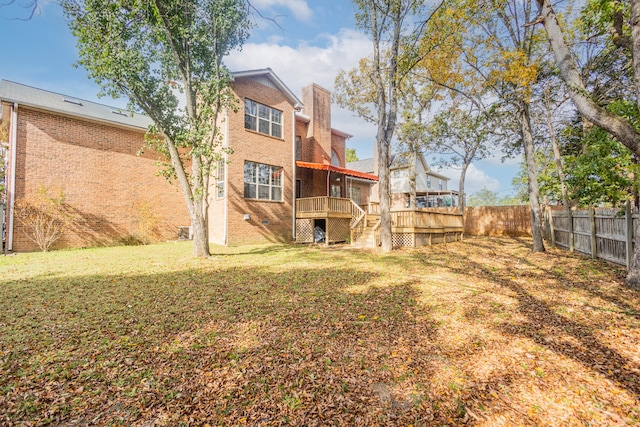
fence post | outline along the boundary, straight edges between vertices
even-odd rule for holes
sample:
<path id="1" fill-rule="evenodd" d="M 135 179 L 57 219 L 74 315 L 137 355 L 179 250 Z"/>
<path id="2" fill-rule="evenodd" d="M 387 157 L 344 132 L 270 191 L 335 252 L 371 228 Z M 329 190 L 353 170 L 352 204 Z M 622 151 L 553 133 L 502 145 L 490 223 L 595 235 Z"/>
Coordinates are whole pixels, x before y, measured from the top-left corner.
<path id="1" fill-rule="evenodd" d="M 570 206 L 567 206 L 566 209 L 568 222 L 569 242 L 569 250 L 570 252 L 574 252 L 575 248 L 574 230 L 573 223 L 573 216 L 572 212 L 573 212 Z"/>
<path id="2" fill-rule="evenodd" d="M 633 255 L 633 219 L 631 205 L 630 201 L 627 201 L 625 208 L 626 235 L 626 265 L 628 270 L 631 266 Z"/>
<path id="3" fill-rule="evenodd" d="M 547 218 L 551 244 L 551 247 L 554 248 L 556 247 L 555 241 L 555 237 L 553 211 L 549 208 L 551 207 L 547 206 Z"/>
<path id="4" fill-rule="evenodd" d="M 591 207 L 589 210 L 590 221 L 591 241 L 591 251 L 592 259 L 596 259 L 597 257 L 597 246 L 596 233 L 595 212 L 595 208 Z"/>

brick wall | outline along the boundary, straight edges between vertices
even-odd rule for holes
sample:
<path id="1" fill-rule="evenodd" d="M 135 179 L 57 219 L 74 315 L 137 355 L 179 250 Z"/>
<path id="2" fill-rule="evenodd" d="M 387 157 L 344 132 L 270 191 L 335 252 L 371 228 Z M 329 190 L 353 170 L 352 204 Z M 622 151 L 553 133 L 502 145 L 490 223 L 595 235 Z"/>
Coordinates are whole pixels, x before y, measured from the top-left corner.
<path id="1" fill-rule="evenodd" d="M 188 226 L 190 222 L 182 194 L 176 185 L 170 185 L 164 178 L 155 176 L 157 154 L 148 149 L 143 156 L 136 156 L 137 151 L 144 145 L 144 132 L 58 115 L 21 106 L 18 110 L 16 181 L 16 197 L 19 198 L 38 190 L 41 186 L 58 187 L 64 190 L 68 204 L 72 209 L 75 219 L 73 224 L 53 248 L 76 247 L 116 244 L 137 231 L 144 209 L 149 208 L 158 219 L 155 237 L 159 240 L 176 239 L 178 226 Z M 13 248 L 18 252 L 36 249 L 35 245 L 25 237 L 20 221 L 15 221 Z"/>
<path id="2" fill-rule="evenodd" d="M 229 115 L 228 132 L 229 144 L 233 151 L 229 158 L 227 182 L 227 219 L 228 233 L 227 244 L 232 245 L 277 241 L 288 242 L 292 241 L 293 185 L 293 147 L 294 143 L 293 128 L 293 107 L 282 92 L 246 77 L 235 79 L 234 89 L 243 106 L 245 97 L 283 112 L 283 138 L 277 138 L 244 129 L 244 108 L 240 108 L 238 112 Z M 244 164 L 245 160 L 283 168 L 282 202 L 244 199 Z M 244 220 L 244 214 L 249 214 L 250 220 Z"/>

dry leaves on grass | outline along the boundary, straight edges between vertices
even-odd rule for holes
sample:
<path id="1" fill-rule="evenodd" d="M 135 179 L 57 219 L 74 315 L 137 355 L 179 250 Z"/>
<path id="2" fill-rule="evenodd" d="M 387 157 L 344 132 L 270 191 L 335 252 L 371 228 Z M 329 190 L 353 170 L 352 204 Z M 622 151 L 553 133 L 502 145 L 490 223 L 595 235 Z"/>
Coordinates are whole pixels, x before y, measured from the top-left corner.
<path id="1" fill-rule="evenodd" d="M 0 358 L 0 423 L 8 425 L 126 425 L 149 426 L 200 425 L 379 425 L 634 425 L 640 423 L 640 299 L 638 293 L 624 287 L 621 269 L 557 251 L 531 255 L 527 242 L 513 239 L 472 239 L 461 242 L 381 255 L 335 248 L 271 247 L 217 254 L 214 260 L 184 262 L 189 246 L 177 246 L 144 255 L 154 247 L 136 248 L 136 258 L 122 251 L 123 274 L 112 274 L 100 250 L 87 253 L 85 262 L 73 256 L 62 257 L 46 272 L 31 273 L 28 268 L 0 263 L 0 272 L 7 272 L 0 284 Z"/>

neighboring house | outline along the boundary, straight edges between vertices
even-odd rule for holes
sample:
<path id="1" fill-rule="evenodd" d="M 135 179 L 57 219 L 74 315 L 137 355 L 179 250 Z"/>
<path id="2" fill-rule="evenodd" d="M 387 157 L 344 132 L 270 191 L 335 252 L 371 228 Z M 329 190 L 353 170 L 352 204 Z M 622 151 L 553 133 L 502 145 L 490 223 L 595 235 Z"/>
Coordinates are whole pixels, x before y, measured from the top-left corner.
<path id="1" fill-rule="evenodd" d="M 348 238 L 353 215 L 349 195 L 360 205 L 368 204 L 371 185 L 378 180 L 374 175 L 345 168 L 345 144 L 350 135 L 331 127 L 330 92 L 314 84 L 304 87 L 301 100 L 269 69 L 234 72 L 233 89 L 243 108 L 225 115 L 220 124 L 224 136 L 223 144 L 232 151 L 218 166 L 212 176 L 209 203 L 209 239 L 213 243 L 234 245 L 270 241 L 313 241 L 314 228 L 327 233 L 326 241 L 343 241 Z M 14 201 L 38 190 L 41 186 L 62 188 L 79 219 L 54 247 L 74 247 L 116 243 L 135 233 L 141 219 L 141 207 L 149 208 L 158 219 L 157 236 L 163 239 L 176 239 L 180 227 L 190 223 L 181 192 L 156 174 L 158 154 L 146 149 L 142 156 L 135 155 L 144 145 L 144 134 L 150 122 L 148 118 L 98 104 L 2 80 L 0 87 L 2 117 L 10 123 L 8 187 L 9 200 L 7 214 L 9 250 L 34 250 L 13 214 Z M 341 213 L 330 210 L 334 203 L 340 203 Z"/>
<path id="2" fill-rule="evenodd" d="M 416 208 L 437 207 L 452 207 L 458 205 L 458 192 L 448 188 L 448 177 L 430 170 L 424 157 L 421 153 L 414 157 L 409 153 L 391 155 L 390 173 L 391 193 L 392 197 L 391 210 L 400 210 L 409 208 L 410 203 L 411 187 L 410 178 L 412 174 L 411 162 L 415 159 L 415 165 L 416 203 Z M 372 173 L 375 169 L 374 158 L 350 162 L 347 166 L 352 169 Z"/>
<path id="3" fill-rule="evenodd" d="M 2 118 L 9 126 L 9 143 L 7 179 L 7 236 L 8 250 L 25 251 L 36 249 L 36 245 L 28 239 L 14 213 L 16 200 L 38 191 L 42 187 L 63 190 L 74 217 L 74 224 L 53 247 L 76 247 L 117 244 L 135 235 L 143 222 L 147 228 L 151 221 L 156 239 L 176 239 L 178 227 L 191 224 L 177 187 L 171 185 L 163 178 L 156 175 L 158 154 L 148 150 L 141 156 L 136 153 L 145 145 L 144 136 L 150 121 L 147 117 L 99 104 L 4 80 L 0 84 L 0 100 L 2 108 Z"/>

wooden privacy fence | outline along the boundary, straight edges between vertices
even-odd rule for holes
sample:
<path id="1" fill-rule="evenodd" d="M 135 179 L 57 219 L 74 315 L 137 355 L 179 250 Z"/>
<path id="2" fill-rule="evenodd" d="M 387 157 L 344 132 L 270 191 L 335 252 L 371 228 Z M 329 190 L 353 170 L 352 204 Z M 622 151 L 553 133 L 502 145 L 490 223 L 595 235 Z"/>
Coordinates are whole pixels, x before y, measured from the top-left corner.
<path id="1" fill-rule="evenodd" d="M 631 205 L 627 204 L 623 209 L 612 209 L 592 208 L 585 210 L 547 210 L 545 217 L 546 232 L 552 245 L 565 249 L 585 254 L 595 258 L 599 258 L 629 267 L 632 259 L 635 240 L 634 232 L 638 223 L 638 214 L 632 212 Z"/>
<path id="2" fill-rule="evenodd" d="M 469 235 L 486 236 L 511 236 L 516 237 L 532 235 L 531 226 L 531 218 L 530 207 L 527 205 L 515 205 L 511 206 L 482 206 L 466 207 L 464 211 L 464 233 Z"/>

